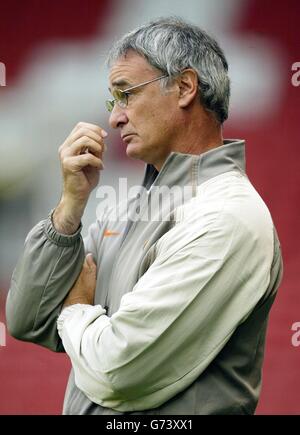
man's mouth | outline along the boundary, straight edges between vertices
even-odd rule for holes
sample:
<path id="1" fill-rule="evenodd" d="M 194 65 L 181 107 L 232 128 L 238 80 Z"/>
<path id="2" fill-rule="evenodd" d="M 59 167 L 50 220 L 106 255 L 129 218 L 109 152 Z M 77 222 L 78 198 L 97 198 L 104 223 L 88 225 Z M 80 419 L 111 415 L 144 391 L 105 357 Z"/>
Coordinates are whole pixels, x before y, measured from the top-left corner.
<path id="1" fill-rule="evenodd" d="M 133 133 L 128 133 L 130 134 L 126 134 L 121 136 L 122 140 L 126 143 L 130 142 L 130 141 L 135 134 Z"/>

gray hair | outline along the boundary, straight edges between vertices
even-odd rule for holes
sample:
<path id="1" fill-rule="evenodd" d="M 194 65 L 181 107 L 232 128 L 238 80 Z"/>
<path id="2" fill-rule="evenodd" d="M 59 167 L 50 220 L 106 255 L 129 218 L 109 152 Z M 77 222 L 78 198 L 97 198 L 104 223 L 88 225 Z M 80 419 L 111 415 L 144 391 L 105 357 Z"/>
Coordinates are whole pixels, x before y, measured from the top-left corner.
<path id="1" fill-rule="evenodd" d="M 142 26 L 126 34 L 114 44 L 108 55 L 107 64 L 110 65 L 129 51 L 133 50 L 146 59 L 151 65 L 170 77 L 174 77 L 187 68 L 191 68 L 197 72 L 200 103 L 207 109 L 214 113 L 218 121 L 222 124 L 228 117 L 228 111 L 230 92 L 230 81 L 228 75 L 228 63 L 222 50 L 216 41 L 203 30 L 176 17 L 160 18 Z M 166 87 L 168 81 L 162 80 L 162 86 Z"/>

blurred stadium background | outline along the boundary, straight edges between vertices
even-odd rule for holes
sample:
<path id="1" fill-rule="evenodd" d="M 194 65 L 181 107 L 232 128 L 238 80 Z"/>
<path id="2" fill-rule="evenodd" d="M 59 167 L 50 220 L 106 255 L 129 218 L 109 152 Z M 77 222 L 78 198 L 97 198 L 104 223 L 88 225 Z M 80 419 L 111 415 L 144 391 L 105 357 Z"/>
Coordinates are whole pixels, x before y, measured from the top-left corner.
<path id="1" fill-rule="evenodd" d="M 292 324 L 300 320 L 299 272 L 300 252 L 297 230 L 299 222 L 300 194 L 299 148 L 300 88 L 292 85 L 292 63 L 300 62 L 299 1 L 293 0 L 277 3 L 271 0 L 85 0 L 48 1 L 44 0 L 11 0 L 0 2 L 0 61 L 6 65 L 6 86 L 0 86 L 0 278 L 1 300 L 0 321 L 5 324 L 4 306 L 11 275 L 29 229 L 52 209 L 59 199 L 61 181 L 57 149 L 79 120 L 100 124 L 108 130 L 108 117 L 104 107 L 104 100 L 107 96 L 107 72 L 103 61 L 112 42 L 126 31 L 154 17 L 166 15 L 179 15 L 201 26 L 217 37 L 224 49 L 229 61 L 232 86 L 231 116 L 225 126 L 224 137 L 247 138 L 247 167 L 250 178 L 270 208 L 281 240 L 285 264 L 285 276 L 271 315 L 264 368 L 263 387 L 257 414 L 300 414 L 300 378 L 297 372 L 300 366 L 300 348 L 292 345 Z M 64 390 L 70 365 L 65 355 L 53 353 L 34 345 L 20 342 L 6 335 L 6 346 L 0 346 L 0 414 L 61 414 Z M 101 182 L 105 184 L 117 185 L 119 177 L 127 177 L 129 185 L 138 184 L 143 172 L 142 163 L 127 160 L 124 149 L 117 133 L 109 131 L 106 167 Z M 89 224 L 94 220 L 97 201 L 95 190 L 84 218 L 84 235 Z"/>

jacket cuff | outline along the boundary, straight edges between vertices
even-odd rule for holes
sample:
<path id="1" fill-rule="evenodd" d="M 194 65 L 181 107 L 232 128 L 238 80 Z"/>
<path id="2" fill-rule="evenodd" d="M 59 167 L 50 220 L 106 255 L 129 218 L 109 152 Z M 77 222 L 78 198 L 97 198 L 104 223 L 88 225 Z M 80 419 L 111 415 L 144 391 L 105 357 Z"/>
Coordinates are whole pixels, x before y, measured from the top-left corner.
<path id="1" fill-rule="evenodd" d="M 55 228 L 53 224 L 52 217 L 54 210 L 51 210 L 51 211 L 48 217 L 44 222 L 44 232 L 49 240 L 50 240 L 54 243 L 60 246 L 68 247 L 69 246 L 73 246 L 80 238 L 81 236 L 82 224 L 81 222 L 79 227 L 75 233 L 70 235 L 66 235 L 58 232 Z"/>

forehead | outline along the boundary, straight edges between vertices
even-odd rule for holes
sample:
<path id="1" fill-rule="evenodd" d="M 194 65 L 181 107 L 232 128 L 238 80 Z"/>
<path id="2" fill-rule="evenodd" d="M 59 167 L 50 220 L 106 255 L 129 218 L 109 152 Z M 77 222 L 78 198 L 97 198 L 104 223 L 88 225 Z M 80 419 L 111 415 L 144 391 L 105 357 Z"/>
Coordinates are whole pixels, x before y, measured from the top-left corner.
<path id="1" fill-rule="evenodd" d="M 116 60 L 112 65 L 110 69 L 109 76 L 109 82 L 111 87 L 118 86 L 123 86 L 130 85 L 152 78 L 153 74 L 156 70 L 143 57 L 133 51 L 129 51 L 123 56 Z"/>

